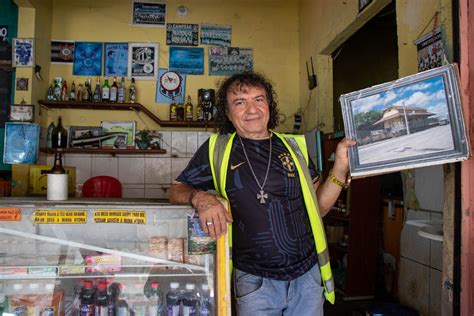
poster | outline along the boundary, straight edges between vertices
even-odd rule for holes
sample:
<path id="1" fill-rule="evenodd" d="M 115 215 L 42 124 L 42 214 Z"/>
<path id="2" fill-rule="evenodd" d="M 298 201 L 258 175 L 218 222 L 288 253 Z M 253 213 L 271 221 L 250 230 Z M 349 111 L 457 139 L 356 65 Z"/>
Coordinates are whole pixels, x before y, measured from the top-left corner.
<path id="1" fill-rule="evenodd" d="M 165 26 L 166 10 L 166 4 L 164 3 L 144 1 L 134 1 L 132 7 L 132 25 L 139 26 Z"/>
<path id="2" fill-rule="evenodd" d="M 155 102 L 158 103 L 171 104 L 174 97 L 175 103 L 180 103 L 184 104 L 185 97 L 186 75 L 182 75 L 178 74 L 180 79 L 178 84 L 176 85 L 176 89 L 170 90 L 167 89 L 167 86 L 162 84 L 167 79 L 167 74 L 169 73 L 168 69 L 159 69 L 158 80 L 156 86 L 156 93 Z"/>
<path id="3" fill-rule="evenodd" d="M 74 53 L 75 43 L 71 41 L 57 41 L 53 40 L 52 42 L 51 40 L 51 63 L 73 63 L 74 59 Z"/>
<path id="4" fill-rule="evenodd" d="M 171 23 L 167 23 L 166 26 L 167 31 L 166 40 L 167 45 L 192 46 L 198 46 L 198 32 L 199 28 L 198 24 L 187 24 Z"/>
<path id="5" fill-rule="evenodd" d="M 209 45 L 216 46 L 227 47 L 231 45 L 231 25 L 203 24 L 201 24 L 201 32 L 200 37 L 201 45 Z"/>
<path id="6" fill-rule="evenodd" d="M 73 70 L 73 74 L 81 76 L 100 76 L 102 72 L 102 53 L 103 43 L 93 42 L 76 42 L 75 45 L 74 55 Z"/>
<path id="7" fill-rule="evenodd" d="M 417 46 L 417 52 L 418 70 L 419 72 L 438 67 L 442 66 L 446 58 L 443 45 L 441 28 L 438 28 L 416 40 L 415 43 Z"/>
<path id="8" fill-rule="evenodd" d="M 174 47 L 170 47 L 169 60 L 169 68 L 182 74 L 204 74 L 204 52 L 203 48 L 196 48 Z"/>
<path id="9" fill-rule="evenodd" d="M 7 122 L 5 124 L 5 131 L 3 163 L 8 164 L 34 164 L 37 160 L 39 148 L 39 135 L 40 129 L 38 124 L 31 124 Z"/>
<path id="10" fill-rule="evenodd" d="M 128 70 L 128 43 L 105 43 L 104 46 L 104 69 L 105 76 L 127 76 Z"/>
<path id="11" fill-rule="evenodd" d="M 158 70 L 158 65 L 159 43 L 129 43 L 128 60 L 128 75 L 129 79 L 134 78 L 137 80 L 155 80 L 157 76 Z"/>
<path id="12" fill-rule="evenodd" d="M 252 49 L 231 47 L 209 47 L 209 75 L 223 75 L 225 76 L 246 71 L 252 71 L 253 67 L 253 60 Z"/>
<path id="13" fill-rule="evenodd" d="M 12 63 L 13 67 L 34 67 L 34 39 L 28 38 L 13 38 L 12 49 Z"/>

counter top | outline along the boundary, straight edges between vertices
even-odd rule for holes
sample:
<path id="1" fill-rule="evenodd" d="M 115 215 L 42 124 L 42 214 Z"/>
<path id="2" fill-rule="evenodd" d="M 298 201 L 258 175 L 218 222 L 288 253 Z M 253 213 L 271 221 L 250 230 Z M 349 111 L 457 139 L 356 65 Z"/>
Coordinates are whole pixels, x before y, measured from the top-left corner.
<path id="1" fill-rule="evenodd" d="M 125 206 L 129 207 L 134 206 L 150 206 L 154 207 L 159 206 L 168 206 L 184 207 L 182 206 L 191 207 L 187 205 L 174 205 L 170 204 L 168 199 L 155 199 L 123 198 L 70 198 L 64 201 L 50 201 L 45 198 L 47 197 L 8 197 L 4 198 L 0 198 L 0 207 L 9 207 L 21 205 L 44 205 L 48 206 L 61 205 L 66 205 L 70 206 L 75 205 L 98 205 L 121 206 Z"/>

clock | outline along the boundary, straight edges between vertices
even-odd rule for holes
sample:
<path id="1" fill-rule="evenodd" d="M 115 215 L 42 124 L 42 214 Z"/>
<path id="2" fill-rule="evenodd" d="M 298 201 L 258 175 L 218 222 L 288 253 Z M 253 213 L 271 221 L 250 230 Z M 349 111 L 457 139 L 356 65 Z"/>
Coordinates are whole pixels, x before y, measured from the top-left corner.
<path id="1" fill-rule="evenodd" d="M 177 72 L 173 71 L 167 71 L 162 74 L 160 78 L 160 82 L 161 88 L 169 94 L 169 92 L 173 92 L 180 89 L 182 82 L 182 78 Z"/>

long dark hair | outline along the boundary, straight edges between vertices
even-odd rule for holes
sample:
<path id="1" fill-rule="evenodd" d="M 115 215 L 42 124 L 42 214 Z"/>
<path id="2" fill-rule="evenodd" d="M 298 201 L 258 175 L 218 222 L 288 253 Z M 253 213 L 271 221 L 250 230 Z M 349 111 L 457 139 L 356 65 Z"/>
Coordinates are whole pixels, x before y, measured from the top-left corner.
<path id="1" fill-rule="evenodd" d="M 269 106 L 269 111 L 270 117 L 267 126 L 268 129 L 274 129 L 278 124 L 278 112 L 276 100 L 276 94 L 271 83 L 264 75 L 254 72 L 245 72 L 243 73 L 235 74 L 221 82 L 217 91 L 216 102 L 217 113 L 215 120 L 219 133 L 224 134 L 235 132 L 235 128 L 232 123 L 227 117 L 226 110 L 228 106 L 227 93 L 234 88 L 240 90 L 244 87 L 257 87 L 262 88 L 266 91 L 267 99 Z"/>

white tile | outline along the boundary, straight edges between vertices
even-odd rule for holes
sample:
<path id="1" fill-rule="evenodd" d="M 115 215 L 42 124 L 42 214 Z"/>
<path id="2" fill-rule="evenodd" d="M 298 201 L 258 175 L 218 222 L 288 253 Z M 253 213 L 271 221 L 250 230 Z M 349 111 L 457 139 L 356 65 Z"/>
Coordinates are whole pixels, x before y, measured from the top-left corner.
<path id="1" fill-rule="evenodd" d="M 150 184 L 169 184 L 171 181 L 171 162 L 172 158 L 151 158 L 145 157 L 145 183 Z"/>
<path id="2" fill-rule="evenodd" d="M 151 188 L 146 186 L 145 189 L 145 198 L 163 199 L 167 198 L 166 193 L 167 189 L 165 188 Z"/>
<path id="3" fill-rule="evenodd" d="M 419 227 L 412 226 L 405 223 L 403 227 L 401 232 L 400 243 L 400 255 L 404 257 L 426 265 L 430 265 L 430 240 L 422 237 L 417 234 Z M 430 219 L 430 212 L 420 211 L 408 210 L 406 220 L 417 219 Z"/>
<path id="4" fill-rule="evenodd" d="M 122 186 L 122 197 L 127 198 L 144 198 L 145 196 L 144 184 L 125 184 L 123 185 Z"/>
<path id="5" fill-rule="evenodd" d="M 429 316 L 442 316 L 442 286 L 443 288 L 442 279 L 442 272 L 435 269 L 430 269 L 430 290 L 429 294 L 430 296 L 430 302 L 429 307 L 430 305 Z"/>
<path id="6" fill-rule="evenodd" d="M 186 153 L 186 157 L 187 157 L 191 158 L 195 153 L 197 150 L 197 132 L 187 132 L 187 136 Z"/>
<path id="7" fill-rule="evenodd" d="M 120 182 L 123 184 L 132 183 L 139 184 L 143 184 L 145 179 L 145 171 L 144 166 L 145 168 L 145 158 L 137 158 L 123 157 L 119 158 L 118 157 L 119 165 L 118 164 L 119 169 L 118 174 Z"/>
<path id="8" fill-rule="evenodd" d="M 421 168 L 415 168 L 415 193 L 419 204 L 419 208 L 422 209 L 438 212 L 442 212 L 444 200 L 444 170 L 442 165 L 438 165 Z"/>
<path id="9" fill-rule="evenodd" d="M 118 158 L 109 155 L 105 157 L 93 157 L 92 160 L 92 175 L 94 176 L 105 175 L 110 176 L 116 178 L 118 178 Z"/>
<path id="10" fill-rule="evenodd" d="M 198 148 L 211 136 L 212 132 L 198 132 Z"/>
<path id="11" fill-rule="evenodd" d="M 162 138 L 161 136 L 162 142 L 161 140 L 162 149 L 166 150 L 166 154 L 162 155 L 165 157 L 171 157 L 171 132 L 169 131 L 163 131 L 161 132 Z"/>
<path id="12" fill-rule="evenodd" d="M 430 268 L 407 259 L 401 258 L 400 262 L 399 285 L 399 295 L 400 303 L 415 309 L 419 311 L 423 315 L 429 315 L 429 296 L 430 290 L 429 288 L 430 280 L 429 276 L 430 272 Z"/>
<path id="13" fill-rule="evenodd" d="M 88 179 L 92 177 L 91 167 L 92 165 L 92 160 L 91 155 L 73 155 L 65 154 L 65 166 L 72 166 L 76 167 L 76 184 L 83 183 Z"/>
<path id="14" fill-rule="evenodd" d="M 189 158 L 172 158 L 171 163 L 172 166 L 171 171 L 171 181 L 175 180 L 179 174 L 183 171 L 188 164 L 190 160 Z"/>
<path id="15" fill-rule="evenodd" d="M 182 158 L 186 157 L 186 140 L 187 140 L 186 136 L 186 132 L 177 131 L 173 131 L 172 133 L 171 144 L 171 157 L 177 157 Z"/>

